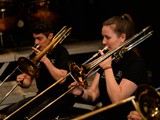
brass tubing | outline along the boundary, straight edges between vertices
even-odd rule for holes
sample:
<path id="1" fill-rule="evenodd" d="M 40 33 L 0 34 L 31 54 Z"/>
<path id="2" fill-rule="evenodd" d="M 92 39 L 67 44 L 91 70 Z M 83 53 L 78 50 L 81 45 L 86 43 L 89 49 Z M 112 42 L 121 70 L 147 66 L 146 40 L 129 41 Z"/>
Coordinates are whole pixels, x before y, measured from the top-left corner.
<path id="1" fill-rule="evenodd" d="M 20 83 L 16 83 L 8 93 L 4 96 L 0 102 L 0 105 L 11 93 L 19 84 Z"/>
<path id="2" fill-rule="evenodd" d="M 59 83 L 71 74 L 69 72 L 68 74 L 57 81 L 46 89 L 37 95 L 32 99 L 19 108 L 15 111 L 9 115 L 4 118 L 3 120 L 7 120 L 8 119 L 12 116 L 23 108 L 36 99 L 42 95 L 53 87 Z"/>
<path id="3" fill-rule="evenodd" d="M 21 71 L 26 73 L 33 77 L 37 77 L 39 73 L 37 65 L 40 60 L 45 54 L 51 50 L 57 46 L 55 45 L 62 43 L 63 40 L 70 34 L 71 28 L 67 28 L 65 25 L 55 36 L 47 47 L 38 54 L 31 60 L 27 59 L 29 58 L 21 57 L 18 59 L 19 65 L 19 66 L 24 69 L 21 69 Z M 9 118 L 24 107 L 37 98 L 43 94 L 51 88 L 57 84 L 61 81 L 65 79 L 66 77 L 70 75 L 70 73 L 68 73 L 68 74 L 59 80 L 57 81 L 49 87 L 43 91 L 35 97 L 22 106 L 18 109 L 5 118 L 4 120 Z"/>
<path id="4" fill-rule="evenodd" d="M 17 69 L 21 72 L 22 72 L 19 68 L 19 66 L 17 66 L 5 79 L 0 83 L 0 87 L 7 81 L 9 77 L 13 75 L 16 71 Z M 32 50 L 29 54 L 28 59 L 34 52 L 34 50 Z M 38 45 L 33 45 L 38 49 L 40 46 Z"/>
<path id="5" fill-rule="evenodd" d="M 75 88 L 79 86 L 81 84 L 78 84 L 72 87 L 62 94 L 57 98 L 50 103 L 38 112 L 29 118 L 28 117 L 25 119 L 29 120 L 33 119 L 35 117 L 39 114 L 46 109 L 51 105 L 53 104 L 61 98 L 67 94 Z M 72 74 L 71 73 L 70 71 L 64 78 L 68 77 L 70 75 L 73 79 L 75 82 L 76 80 Z M 59 83 L 61 80 L 58 82 Z M 62 80 L 63 80 L 63 79 L 62 78 Z M 54 84 L 54 86 L 55 86 L 55 85 Z"/>
<path id="6" fill-rule="evenodd" d="M 146 32 L 147 29 L 148 31 L 149 27 L 147 27 L 140 32 L 134 35 L 134 36 L 127 40 L 121 45 L 117 48 L 110 51 L 109 51 L 103 55 L 89 63 L 82 65 L 82 67 L 85 67 L 83 68 L 90 71 L 90 69 L 95 68 L 99 65 L 98 64 L 110 56 L 116 53 L 116 52 L 120 52 L 121 49 L 125 47 L 126 48 L 127 48 L 127 46 L 128 44 L 128 46 L 131 45 L 130 48 L 130 49 L 127 50 L 127 49 L 126 50 L 125 52 L 130 50 L 132 45 L 133 44 L 133 45 L 132 49 L 134 47 L 146 39 L 152 35 L 153 31 L 150 32 L 142 37 L 135 41 L 135 43 L 137 44 L 132 43 L 133 41 L 143 33 Z"/>
<path id="7" fill-rule="evenodd" d="M 75 88 L 79 86 L 78 83 L 77 85 L 72 87 L 65 92 L 57 98 L 50 103 L 42 109 L 35 114 L 31 117 L 26 120 L 31 120 L 32 119 L 46 109 L 51 105 L 53 104 L 61 98 L 67 94 Z"/>
<path id="8" fill-rule="evenodd" d="M 112 108 L 116 106 L 118 106 L 122 104 L 130 101 L 136 97 L 134 96 L 132 96 L 119 102 L 115 103 L 109 105 L 98 109 L 93 111 L 80 116 L 72 119 L 73 120 L 82 120 L 86 118 L 90 117 L 96 114 L 100 113 L 104 111 Z"/>
<path id="9" fill-rule="evenodd" d="M 82 64 L 82 65 L 86 64 L 92 60 L 93 59 L 97 57 L 100 53 L 98 52 L 96 53 L 89 59 Z M 107 50 L 108 48 L 106 45 L 102 50 L 103 52 Z"/>
<path id="10" fill-rule="evenodd" d="M 18 65 L 5 79 L 1 82 L 0 86 L 1 86 L 7 81 L 9 77 L 13 75 L 16 71 L 17 70 L 18 70 L 23 73 L 23 72 L 19 67 Z M 3 97 L 0 103 L 1 104 L 11 93 L 19 84 L 19 82 L 14 86 L 13 86 L 9 92 Z M 32 50 L 27 58 L 31 58 L 30 57 L 34 52 L 34 50 Z M 40 46 L 38 45 L 34 45 L 35 48 L 36 46 L 37 50 Z"/>
<path id="11" fill-rule="evenodd" d="M 107 110 L 120 105 L 125 103 L 131 101 L 134 107 L 140 115 L 141 116 L 143 120 L 159 120 L 160 116 L 160 95 L 158 91 L 157 91 L 152 87 L 148 85 L 142 84 L 144 85 L 139 86 L 137 90 L 135 95 L 127 98 L 118 102 L 111 104 L 107 106 L 105 106 L 96 110 L 89 112 L 85 114 L 84 114 L 72 119 L 73 120 L 82 120 L 84 119 L 92 116 Z"/>

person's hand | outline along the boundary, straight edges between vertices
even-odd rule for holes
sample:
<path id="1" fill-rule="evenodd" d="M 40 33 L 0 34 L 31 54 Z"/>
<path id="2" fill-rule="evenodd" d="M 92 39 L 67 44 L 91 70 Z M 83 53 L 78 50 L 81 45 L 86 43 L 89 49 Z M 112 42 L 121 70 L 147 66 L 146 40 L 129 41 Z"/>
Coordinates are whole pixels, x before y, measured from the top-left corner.
<path id="1" fill-rule="evenodd" d="M 131 111 L 128 116 L 127 115 L 128 120 L 143 120 L 140 115 L 137 111 Z"/>
<path id="2" fill-rule="evenodd" d="M 40 54 L 41 50 L 38 49 L 34 47 L 31 48 L 36 52 L 37 55 Z M 48 59 L 46 55 L 47 54 L 43 55 L 43 56 L 40 61 L 41 62 L 43 62 L 44 63 L 46 59 Z"/>
<path id="3" fill-rule="evenodd" d="M 106 68 L 111 66 L 112 64 L 112 57 L 110 55 L 110 57 L 101 62 L 99 65 L 103 70 Z"/>
<path id="4" fill-rule="evenodd" d="M 107 67 L 111 66 L 112 62 L 112 57 L 111 56 L 109 57 L 100 63 L 99 66 L 103 69 L 107 68 Z M 102 50 L 99 50 L 99 52 L 101 55 L 105 55 L 104 54 Z"/>
<path id="5" fill-rule="evenodd" d="M 82 95 L 81 94 L 83 91 L 83 87 L 79 85 L 79 86 L 74 88 L 70 93 L 74 94 L 76 96 Z M 71 83 L 68 87 L 69 89 L 77 85 L 78 84 L 76 80 L 75 82 Z"/>
<path id="6" fill-rule="evenodd" d="M 40 51 L 38 48 L 34 47 L 32 47 L 32 48 L 37 55 L 38 53 L 39 55 Z"/>
<path id="7" fill-rule="evenodd" d="M 30 82 L 32 78 L 28 75 L 25 73 L 21 73 L 23 74 L 18 75 L 16 80 L 19 84 L 20 86 L 27 87 L 30 85 Z"/>

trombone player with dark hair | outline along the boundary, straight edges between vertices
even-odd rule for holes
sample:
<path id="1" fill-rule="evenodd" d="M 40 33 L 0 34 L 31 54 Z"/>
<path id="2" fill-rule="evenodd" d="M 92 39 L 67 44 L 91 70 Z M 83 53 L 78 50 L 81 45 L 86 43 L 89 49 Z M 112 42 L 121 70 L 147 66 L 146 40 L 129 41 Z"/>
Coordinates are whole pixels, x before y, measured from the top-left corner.
<path id="1" fill-rule="evenodd" d="M 37 87 L 38 89 L 37 95 L 63 77 L 68 73 L 68 64 L 69 54 L 65 47 L 64 47 L 60 44 L 58 44 L 54 49 L 46 53 L 40 60 L 38 65 L 39 75 L 36 79 L 35 77 Z M 14 120 L 22 120 L 30 118 L 43 108 L 50 103 L 67 90 L 71 79 L 67 78 L 51 89 L 46 92 L 38 98 L 27 105 L 20 110 L 16 113 L 12 115 L 9 119 Z M 41 53 L 50 43 L 54 36 L 53 29 L 50 24 L 44 21 L 37 21 L 37 22 L 31 24 L 31 30 L 33 34 L 35 44 L 39 45 L 40 46 L 38 49 L 34 47 L 33 48 L 36 52 L 37 55 Z M 53 118 L 65 114 L 65 112 L 67 112 L 69 108 L 73 106 L 74 102 L 74 96 L 70 94 L 68 94 L 65 96 L 60 100 L 50 106 L 46 109 L 40 114 L 35 117 L 34 119 L 41 120 L 45 120 Z M 19 85 L 24 88 L 26 88 L 30 87 L 33 80 L 33 77 L 27 74 L 27 73 L 23 73 L 17 76 L 17 80 L 20 84 Z M 22 100 L 12 105 L 7 109 L 6 116 L 8 116 L 11 114 L 23 105 L 35 97 L 34 95 L 33 97 L 29 97 Z"/>

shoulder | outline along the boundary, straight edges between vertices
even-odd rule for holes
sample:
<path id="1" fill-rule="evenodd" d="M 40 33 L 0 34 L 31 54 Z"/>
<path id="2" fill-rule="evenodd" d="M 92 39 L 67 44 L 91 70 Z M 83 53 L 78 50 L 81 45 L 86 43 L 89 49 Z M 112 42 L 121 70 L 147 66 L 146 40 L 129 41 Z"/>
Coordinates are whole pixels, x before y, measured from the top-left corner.
<path id="1" fill-rule="evenodd" d="M 132 64 L 135 63 L 144 65 L 145 63 L 142 57 L 138 54 L 133 51 L 128 51 L 128 52 L 124 54 L 124 59 L 128 64 Z"/>
<path id="2" fill-rule="evenodd" d="M 132 74 L 136 76 L 137 75 L 141 74 L 145 75 L 147 71 L 147 66 L 145 62 L 142 57 L 137 54 L 136 53 L 132 51 L 129 51 L 125 53 L 123 57 L 119 62 L 114 64 L 115 65 L 114 69 L 115 67 L 115 70 L 119 70 L 120 69 L 126 73 L 127 74 Z"/>
<path id="3" fill-rule="evenodd" d="M 66 47 L 64 47 L 64 46 L 60 44 L 56 46 L 58 47 L 56 48 L 61 49 L 67 51 Z"/>
<path id="4" fill-rule="evenodd" d="M 60 53 L 64 53 L 69 54 L 68 51 L 63 45 L 59 44 L 54 48 L 56 49 L 52 50 L 53 52 Z"/>

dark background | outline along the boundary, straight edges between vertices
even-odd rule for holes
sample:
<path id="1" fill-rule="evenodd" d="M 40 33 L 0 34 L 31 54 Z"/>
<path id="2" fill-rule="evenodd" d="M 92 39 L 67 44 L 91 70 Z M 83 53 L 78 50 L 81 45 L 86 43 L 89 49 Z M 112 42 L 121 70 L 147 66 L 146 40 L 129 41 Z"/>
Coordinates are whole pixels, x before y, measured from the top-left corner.
<path id="1" fill-rule="evenodd" d="M 55 28 L 56 33 L 63 25 L 72 26 L 71 40 L 66 41 L 67 43 L 81 41 L 90 41 L 102 39 L 101 32 L 101 25 L 103 21 L 113 16 L 117 15 L 121 15 L 125 13 L 129 13 L 133 18 L 135 22 L 137 32 L 150 25 L 154 32 L 153 36 L 152 36 L 139 45 L 138 47 L 141 53 L 147 64 L 148 69 L 152 71 L 153 79 L 158 87 L 159 81 L 159 76 L 160 72 L 159 63 L 160 59 L 159 58 L 159 37 L 160 31 L 159 29 L 160 25 L 159 13 L 160 7 L 157 0 L 146 0 L 148 1 L 142 0 L 0 0 L 0 6 L 1 12 L 0 20 L 6 17 L 5 23 L 1 21 L 0 28 L 0 32 L 4 33 L 2 37 L 3 37 L 4 45 L 1 45 L 1 51 L 7 48 L 16 48 L 33 45 L 33 41 L 32 36 L 29 30 L 29 26 L 32 21 L 39 19 L 45 19 L 52 23 Z M 45 11 L 49 11 L 49 15 L 46 14 L 41 16 L 41 15 L 35 17 L 35 15 L 39 9 L 45 9 Z M 4 29 L 1 28 L 4 23 L 7 27 Z M 3 14 L 2 10 L 4 7 L 7 11 L 6 10 Z M 16 25 L 19 24 L 21 20 L 23 24 Z M 43 5 L 39 6 L 42 1 Z M 12 20 L 13 17 L 17 19 Z M 7 19 L 9 16 L 9 20 Z"/>

